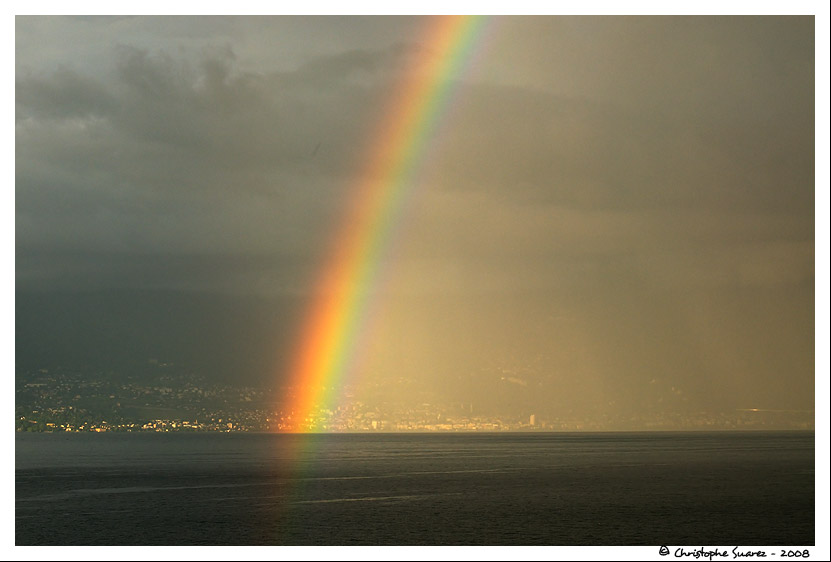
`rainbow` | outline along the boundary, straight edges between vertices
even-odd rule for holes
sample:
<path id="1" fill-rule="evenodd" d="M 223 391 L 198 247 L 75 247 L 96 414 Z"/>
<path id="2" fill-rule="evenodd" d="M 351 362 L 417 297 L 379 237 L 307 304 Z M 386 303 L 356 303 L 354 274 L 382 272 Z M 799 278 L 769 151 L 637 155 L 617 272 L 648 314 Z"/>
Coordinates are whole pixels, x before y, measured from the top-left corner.
<path id="1" fill-rule="evenodd" d="M 294 392 L 289 409 L 292 413 L 293 431 L 314 432 L 321 428 L 313 416 L 316 409 L 330 407 L 349 367 L 360 332 L 364 329 L 371 297 L 378 280 L 381 266 L 395 237 L 396 229 L 418 182 L 413 181 L 450 104 L 454 82 L 466 68 L 486 22 L 483 16 L 437 16 L 428 20 L 424 49 L 417 54 L 408 76 L 391 99 L 391 110 L 379 124 L 377 132 L 373 134 L 369 152 L 340 229 L 336 231 L 316 288 L 313 303 L 300 333 L 300 344 L 290 367 L 291 387 Z"/>

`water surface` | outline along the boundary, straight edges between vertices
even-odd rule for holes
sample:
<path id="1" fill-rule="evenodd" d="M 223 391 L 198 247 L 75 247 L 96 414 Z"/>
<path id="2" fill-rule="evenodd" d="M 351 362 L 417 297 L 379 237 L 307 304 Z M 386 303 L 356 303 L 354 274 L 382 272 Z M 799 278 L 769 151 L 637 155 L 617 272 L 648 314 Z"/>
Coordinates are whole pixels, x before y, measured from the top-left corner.
<path id="1" fill-rule="evenodd" d="M 814 432 L 732 432 L 686 433 L 649 433 L 346 434 L 330 435 L 207 434 L 16 434 L 16 545 L 103 545 L 655 545 L 665 544 L 814 545 Z"/>

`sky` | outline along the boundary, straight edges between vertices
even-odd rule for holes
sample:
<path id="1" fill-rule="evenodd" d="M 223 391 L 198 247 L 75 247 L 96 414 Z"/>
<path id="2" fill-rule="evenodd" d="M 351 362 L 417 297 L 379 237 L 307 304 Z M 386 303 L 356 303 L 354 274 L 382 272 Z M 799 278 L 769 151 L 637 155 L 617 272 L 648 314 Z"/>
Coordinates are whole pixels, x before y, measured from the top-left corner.
<path id="1" fill-rule="evenodd" d="M 815 393 L 815 43 L 812 17 L 499 16 L 491 19 L 464 73 L 454 78 L 453 95 L 424 159 L 371 296 L 357 372 L 345 381 L 384 400 L 425 399 L 473 403 L 483 408 L 574 413 L 759 409 L 814 410 Z M 15 25 L 15 233 L 16 363 L 19 371 L 52 364 L 120 366 L 134 361 L 169 360 L 224 381 L 280 385 L 284 380 L 320 273 L 393 93 L 412 59 L 432 47 L 424 41 L 428 18 L 407 16 L 117 17 L 16 16 Z"/>

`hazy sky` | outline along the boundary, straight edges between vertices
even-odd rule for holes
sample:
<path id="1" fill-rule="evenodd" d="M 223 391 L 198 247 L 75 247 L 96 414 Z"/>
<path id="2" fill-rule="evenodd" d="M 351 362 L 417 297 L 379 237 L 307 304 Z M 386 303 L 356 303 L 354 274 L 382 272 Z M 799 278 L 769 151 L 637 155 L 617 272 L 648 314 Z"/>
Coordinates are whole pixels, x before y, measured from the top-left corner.
<path id="1" fill-rule="evenodd" d="M 601 407 L 620 412 L 648 407 L 814 409 L 814 126 L 814 18 L 807 17 L 532 17 L 496 17 L 455 93 L 389 260 L 362 362 L 366 378 L 461 400 L 489 401 L 495 393 L 581 411 Z M 217 335 L 210 352 L 245 355 L 246 369 L 259 369 L 259 379 L 278 379 L 288 350 L 312 282 L 365 157 L 392 85 L 422 44 L 424 17 L 16 17 L 16 226 L 17 352 L 42 336 L 21 299 L 78 298 L 96 294 L 183 294 L 211 300 L 246 298 L 261 315 L 245 325 L 264 327 L 242 348 Z M 125 337 L 166 324 L 163 305 L 156 316 L 125 313 Z M 102 330 L 93 320 L 61 319 L 75 337 Z M 98 316 L 122 314 L 100 299 Z"/>

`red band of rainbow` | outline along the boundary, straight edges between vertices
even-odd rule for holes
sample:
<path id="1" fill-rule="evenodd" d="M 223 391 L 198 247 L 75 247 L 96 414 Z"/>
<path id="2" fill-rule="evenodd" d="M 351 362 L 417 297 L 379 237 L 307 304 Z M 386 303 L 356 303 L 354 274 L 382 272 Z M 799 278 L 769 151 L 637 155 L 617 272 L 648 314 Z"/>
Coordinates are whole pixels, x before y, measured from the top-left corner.
<path id="1" fill-rule="evenodd" d="M 288 410 L 292 412 L 293 431 L 316 431 L 321 428 L 313 417 L 315 409 L 330 407 L 348 367 L 380 267 L 416 182 L 412 181 L 448 106 L 453 86 L 468 62 L 486 19 L 480 16 L 437 16 L 428 22 L 424 49 L 418 53 L 411 69 L 392 101 L 392 110 L 381 122 L 370 146 L 369 155 L 342 225 L 335 235 L 319 279 L 312 306 L 307 315 L 301 334 L 300 345 L 290 367 L 290 387 L 295 391 Z"/>

